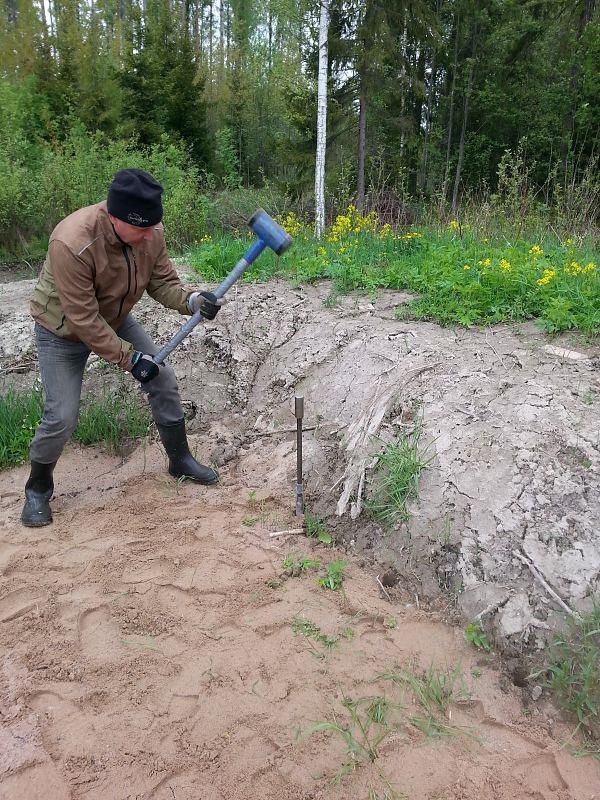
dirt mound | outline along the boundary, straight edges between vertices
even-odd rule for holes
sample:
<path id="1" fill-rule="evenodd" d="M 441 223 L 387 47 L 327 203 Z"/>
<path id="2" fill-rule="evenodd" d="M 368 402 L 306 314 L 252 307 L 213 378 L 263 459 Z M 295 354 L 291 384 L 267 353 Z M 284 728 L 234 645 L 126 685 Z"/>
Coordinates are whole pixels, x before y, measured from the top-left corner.
<path id="1" fill-rule="evenodd" d="M 455 592 L 468 620 L 481 613 L 508 652 L 539 645 L 559 621 L 557 607 L 526 561 L 572 606 L 583 609 L 598 585 L 600 549 L 594 523 L 600 512 L 597 412 L 600 393 L 596 354 L 579 346 L 584 358 L 545 349 L 549 342 L 531 326 L 504 326 L 486 331 L 450 331 L 433 324 L 397 321 L 393 308 L 407 298 L 395 293 L 332 300 L 326 284 L 300 291 L 278 283 L 238 289 L 216 323 L 196 332 L 173 357 L 198 455 L 221 464 L 222 485 L 207 489 L 175 484 L 164 474 L 165 460 L 155 443 L 139 447 L 125 463 L 88 449 L 69 448 L 56 468 L 55 524 L 39 531 L 23 529 L 18 522 L 25 467 L 0 477 L 0 624 L 2 631 L 0 798 L 228 798 L 366 798 L 370 788 L 384 796 L 382 775 L 412 799 L 532 797 L 559 800 L 591 798 L 599 780 L 594 763 L 575 761 L 560 747 L 566 732 L 549 706 L 534 704 L 464 642 L 462 630 L 446 624 Z M 432 457 L 408 526 L 385 534 L 360 511 L 360 496 L 370 495 L 372 454 L 385 441 L 410 428 L 418 416 Z M 342 703 L 380 695 L 400 721 L 373 762 L 363 758 L 336 789 L 327 780 L 344 762 L 342 740 L 324 731 L 297 738 L 312 722 L 335 719 L 352 728 Z M 452 730 L 435 745 L 415 723 L 422 714 L 409 692 L 401 700 L 396 683 L 377 677 L 403 666 L 417 675 L 432 662 L 460 668 L 471 700 L 450 702 L 445 713 Z M 307 504 L 337 536 L 344 554 L 314 546 L 302 536 L 270 537 L 268 532 L 295 526 L 290 514 L 295 463 L 293 392 L 305 396 L 305 466 Z M 33 353 L 24 282 L 3 288 L 4 384 L 31 382 Z M 350 563 L 343 593 L 318 588 L 313 573 L 282 581 L 282 559 L 290 552 Z M 137 315 L 160 340 L 172 334 L 181 318 L 147 301 Z M 96 387 L 114 379 L 92 361 L 85 382 Z M 297 619 L 336 639 L 331 647 L 305 635 L 313 629 Z M 381 591 L 375 578 L 386 566 L 394 587 Z M 439 612 L 421 609 L 425 597 Z M 573 351 L 573 342 L 551 343 Z"/>

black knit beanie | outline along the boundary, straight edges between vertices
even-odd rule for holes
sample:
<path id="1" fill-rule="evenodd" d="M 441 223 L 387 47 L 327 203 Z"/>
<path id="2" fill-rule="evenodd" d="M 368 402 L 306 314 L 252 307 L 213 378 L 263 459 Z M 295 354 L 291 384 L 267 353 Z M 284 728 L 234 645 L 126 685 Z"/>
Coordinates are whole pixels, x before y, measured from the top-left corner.
<path id="1" fill-rule="evenodd" d="M 163 188 L 151 174 L 139 169 L 125 169 L 116 173 L 108 191 L 107 209 L 111 215 L 131 225 L 138 227 L 150 227 L 160 222 L 163 215 L 161 199 Z"/>

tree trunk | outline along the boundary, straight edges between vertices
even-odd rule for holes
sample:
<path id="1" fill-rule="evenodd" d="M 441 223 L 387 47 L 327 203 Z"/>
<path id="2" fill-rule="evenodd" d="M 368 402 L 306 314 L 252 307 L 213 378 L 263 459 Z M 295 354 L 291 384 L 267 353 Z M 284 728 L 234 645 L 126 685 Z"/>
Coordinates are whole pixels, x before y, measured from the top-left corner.
<path id="1" fill-rule="evenodd" d="M 359 102 L 359 122 L 357 180 L 357 198 L 356 202 L 357 210 L 362 214 L 364 209 L 365 195 L 365 162 L 366 140 L 366 105 L 367 101 L 366 80 L 363 70 L 360 77 Z"/>
<path id="2" fill-rule="evenodd" d="M 221 79 L 223 79 L 225 68 L 225 29 L 224 6 L 224 0 L 220 0 L 219 11 L 219 40 L 220 62 Z"/>
<path id="3" fill-rule="evenodd" d="M 568 92 L 569 103 L 568 108 L 563 121 L 563 126 L 561 148 L 561 159 L 562 163 L 563 177 L 565 184 L 564 188 L 567 189 L 568 171 L 568 160 L 572 142 L 574 129 L 574 106 L 578 92 L 580 71 L 579 60 L 576 56 L 572 63 L 569 93 Z M 585 31 L 586 27 L 591 20 L 595 8 L 596 0 L 583 0 L 583 4 L 579 20 L 577 32 L 577 43 L 578 45 Z"/>
<path id="4" fill-rule="evenodd" d="M 440 201 L 440 216 L 446 200 L 446 196 L 449 178 L 450 162 L 454 108 L 454 100 L 456 81 L 458 54 L 458 47 L 460 24 L 460 17 L 457 15 L 456 22 L 453 69 L 448 118 L 448 129 L 446 155 L 443 185 L 442 186 Z"/>
<path id="5" fill-rule="evenodd" d="M 326 142 L 327 94 L 328 54 L 329 0 L 320 0 L 319 51 L 318 84 L 317 113 L 317 136 L 315 174 L 315 238 L 321 238 L 325 223 L 325 199 L 324 194 L 325 172 Z"/>
<path id="6" fill-rule="evenodd" d="M 406 79 L 406 57 L 407 35 L 407 26 L 404 13 L 403 15 L 401 45 L 401 74 L 400 89 L 401 93 L 400 102 L 400 124 L 401 128 L 400 137 L 400 156 L 402 160 L 404 154 L 405 134 L 405 122 L 404 117 L 405 111 Z"/>
<path id="7" fill-rule="evenodd" d="M 431 125 L 433 99 L 437 82 L 436 63 L 436 51 L 434 50 L 432 57 L 430 83 L 427 102 L 422 159 L 419 173 L 417 179 L 417 187 L 421 192 L 424 189 L 427 179 L 428 156 L 429 140 Z"/>
<path id="8" fill-rule="evenodd" d="M 456 215 L 458 204 L 458 196 L 462 166 L 464 157 L 464 149 L 465 137 L 468 120 L 469 102 L 472 85 L 473 73 L 473 56 L 470 60 L 467 84 L 464 101 L 464 106 L 458 157 L 454 183 L 452 202 L 452 215 Z"/>

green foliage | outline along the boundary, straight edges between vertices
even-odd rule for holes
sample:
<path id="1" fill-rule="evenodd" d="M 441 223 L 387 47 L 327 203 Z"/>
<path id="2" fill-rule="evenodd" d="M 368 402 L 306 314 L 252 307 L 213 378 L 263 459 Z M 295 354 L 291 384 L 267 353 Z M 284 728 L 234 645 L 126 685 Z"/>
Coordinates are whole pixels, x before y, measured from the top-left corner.
<path id="1" fill-rule="evenodd" d="M 480 623 L 478 621 L 467 624 L 464 634 L 465 641 L 473 645 L 478 649 L 489 651 L 491 647 L 485 633 L 481 627 Z"/>
<path id="2" fill-rule="evenodd" d="M 334 648 L 339 643 L 341 638 L 350 639 L 354 636 L 352 629 L 348 627 L 339 633 L 332 635 L 327 635 L 322 632 L 319 626 L 307 619 L 299 616 L 294 616 L 292 623 L 292 628 L 294 635 L 301 635 L 312 641 L 311 644 L 311 652 L 317 659 L 323 659 L 326 653 Z M 312 642 L 315 642 L 317 646 L 313 646 Z"/>
<path id="3" fill-rule="evenodd" d="M 446 736 L 465 731 L 448 724 L 449 710 L 452 704 L 468 701 L 470 696 L 459 665 L 453 668 L 447 667 L 437 667 L 432 661 L 427 670 L 422 672 L 417 672 L 407 666 L 381 674 L 378 678 L 389 681 L 400 687 L 410 691 L 414 700 L 423 712 L 410 716 L 409 721 L 411 725 L 428 737 Z"/>
<path id="4" fill-rule="evenodd" d="M 326 529 L 321 519 L 317 516 L 305 510 L 304 519 L 304 524 L 307 537 L 312 538 L 316 538 L 320 543 L 328 545 L 332 544 L 332 536 Z"/>
<path id="5" fill-rule="evenodd" d="M 83 399 L 78 425 L 72 438 L 84 445 L 100 444 L 112 452 L 122 453 L 124 444 L 148 435 L 151 419 L 148 409 L 123 390 L 115 391 L 105 390 L 99 400 L 90 395 Z M 6 395 L 0 396 L 0 470 L 19 464 L 27 459 L 29 445 L 43 414 L 43 395 L 41 387 L 37 386 L 30 390 L 20 392 L 9 390 Z"/>
<path id="6" fill-rule="evenodd" d="M 422 429 L 418 424 L 412 431 L 399 437 L 396 442 L 388 443 L 380 455 L 375 476 L 373 493 L 366 506 L 372 516 L 386 526 L 391 527 L 409 519 L 409 513 L 407 509 L 407 502 L 418 497 L 420 475 L 430 461 L 421 450 L 419 442 Z"/>
<path id="7" fill-rule="evenodd" d="M 29 445 L 35 431 L 41 419 L 43 411 L 43 399 L 40 387 L 24 392 L 16 392 L 10 389 L 7 394 L 0 396 L 0 470 L 22 463 L 27 458 Z"/>
<path id="8" fill-rule="evenodd" d="M 318 582 L 320 587 L 331 590 L 337 590 L 341 589 L 343 583 L 345 570 L 347 563 L 342 560 L 337 560 L 330 563 L 327 567 L 326 575 L 320 578 Z"/>
<path id="9" fill-rule="evenodd" d="M 293 576 L 297 576 L 312 569 L 316 569 L 320 567 L 320 561 L 317 559 L 312 559 L 303 555 L 297 556 L 289 553 L 283 561 L 283 569 L 289 574 Z"/>
<path id="10" fill-rule="evenodd" d="M 333 784 L 339 784 L 344 777 L 363 764 L 373 763 L 379 758 L 381 744 L 390 736 L 397 732 L 402 726 L 397 714 L 399 707 L 384 696 L 370 696 L 354 700 L 345 696 L 341 702 L 343 717 L 338 719 L 338 714 L 333 714 L 333 721 L 324 721 L 313 724 L 303 734 L 310 735 L 321 732 L 331 733 L 342 741 L 345 747 L 346 759 L 333 778 Z"/>
<path id="11" fill-rule="evenodd" d="M 224 127 L 216 132 L 216 143 L 215 158 L 223 176 L 223 181 L 226 188 L 232 190 L 241 187 L 241 179 L 238 156 L 233 143 L 233 133 L 230 128 Z"/>
<path id="12" fill-rule="evenodd" d="M 105 389 L 99 399 L 89 395 L 83 400 L 77 427 L 73 438 L 84 445 L 101 444 L 111 452 L 122 453 L 123 447 L 129 441 L 139 439 L 149 434 L 151 419 L 147 406 L 141 406 L 138 400 L 123 390 L 113 391 Z"/>
<path id="13" fill-rule="evenodd" d="M 600 604 L 596 604 L 591 612 L 582 616 L 581 620 L 569 619 L 568 633 L 556 635 L 548 653 L 548 662 L 544 684 L 552 693 L 561 707 L 576 719 L 578 728 L 591 739 L 590 746 L 596 753 L 600 752 Z M 531 677 L 537 677 L 539 673 Z"/>

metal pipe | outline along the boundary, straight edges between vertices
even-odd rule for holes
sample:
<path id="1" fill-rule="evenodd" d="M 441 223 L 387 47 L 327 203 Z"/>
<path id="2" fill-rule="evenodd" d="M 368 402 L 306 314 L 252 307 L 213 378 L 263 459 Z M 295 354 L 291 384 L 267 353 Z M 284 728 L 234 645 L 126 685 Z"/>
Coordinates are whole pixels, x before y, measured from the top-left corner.
<path id="1" fill-rule="evenodd" d="M 303 419 L 304 413 L 304 400 L 303 395 L 295 395 L 295 416 L 297 421 L 296 428 L 297 458 L 296 491 L 296 497 L 295 512 L 296 516 L 304 515 L 303 473 L 303 467 L 302 462 L 303 458 L 302 447 Z"/>

